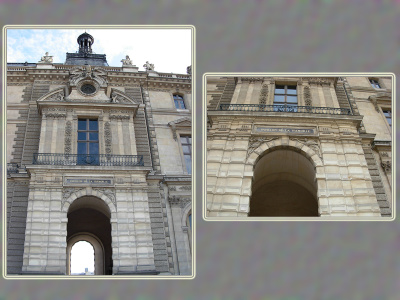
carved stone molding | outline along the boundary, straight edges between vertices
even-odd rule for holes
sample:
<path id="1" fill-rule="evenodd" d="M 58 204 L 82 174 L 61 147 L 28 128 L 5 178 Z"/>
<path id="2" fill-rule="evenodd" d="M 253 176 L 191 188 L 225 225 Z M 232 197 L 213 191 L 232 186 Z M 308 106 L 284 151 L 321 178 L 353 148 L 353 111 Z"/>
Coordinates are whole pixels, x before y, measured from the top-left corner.
<path id="1" fill-rule="evenodd" d="M 93 188 L 94 191 L 97 191 L 103 194 L 111 200 L 111 201 L 115 206 L 116 208 L 117 204 L 116 201 L 115 190 L 111 188 Z"/>
<path id="2" fill-rule="evenodd" d="M 191 198 L 186 197 L 174 196 L 170 196 L 168 199 L 169 202 L 171 206 L 179 206 L 180 208 L 184 208 L 187 204 L 187 203 L 191 202 Z"/>
<path id="3" fill-rule="evenodd" d="M 262 87 L 259 100 L 259 104 L 266 104 L 266 101 L 268 97 L 268 85 L 264 83 L 262 86 Z"/>
<path id="4" fill-rule="evenodd" d="M 64 147 L 64 153 L 67 154 L 71 154 L 72 146 L 71 148 L 71 143 L 72 127 L 72 123 L 71 121 L 67 121 L 66 124 L 65 134 Z"/>
<path id="5" fill-rule="evenodd" d="M 66 188 L 63 190 L 62 205 L 63 207 L 66 201 L 72 194 L 81 190 L 83 190 L 83 188 Z"/>
<path id="6" fill-rule="evenodd" d="M 307 81 L 310 83 L 308 84 L 325 85 L 331 85 L 329 84 L 333 83 L 334 79 L 332 76 L 332 78 L 328 78 L 310 77 L 302 77 L 303 81 Z"/>
<path id="7" fill-rule="evenodd" d="M 381 164 L 382 168 L 384 169 L 386 173 L 391 173 L 391 161 L 382 161 Z"/>
<path id="8" fill-rule="evenodd" d="M 107 76 L 107 71 L 106 71 L 100 67 L 93 67 L 89 65 L 85 65 L 87 66 L 83 66 L 75 68 L 71 70 L 70 71 L 70 76 L 69 81 L 71 86 L 75 86 L 76 85 L 82 80 L 90 81 L 94 81 L 98 83 L 100 86 L 104 86 L 108 83 Z"/>
<path id="9" fill-rule="evenodd" d="M 305 105 L 308 106 L 312 106 L 312 97 L 311 93 L 310 88 L 309 86 L 304 86 L 304 95 Z"/>
<path id="10" fill-rule="evenodd" d="M 64 101 L 64 90 L 62 90 L 58 92 L 53 94 L 46 98 L 46 101 Z"/>
<path id="11" fill-rule="evenodd" d="M 278 139 L 278 137 L 271 137 L 273 138 L 267 137 L 251 137 L 249 141 L 249 146 L 247 152 L 247 157 L 253 153 L 255 149 L 257 149 L 261 144 L 265 143 Z"/>
<path id="12" fill-rule="evenodd" d="M 44 115 L 46 116 L 44 117 L 49 118 L 66 118 L 66 114 L 64 113 L 65 114 L 61 113 L 48 113 Z"/>
<path id="13" fill-rule="evenodd" d="M 38 99 L 38 102 L 46 101 L 53 102 L 61 102 L 65 101 L 65 93 L 64 88 L 58 88 L 55 90 L 53 90 L 45 94 Z"/>
<path id="14" fill-rule="evenodd" d="M 177 141 L 177 130 L 187 130 L 187 129 L 191 130 L 191 119 L 188 117 L 184 117 L 177 120 L 169 122 L 168 124 L 171 128 L 174 140 Z"/>
<path id="15" fill-rule="evenodd" d="M 264 77 L 241 77 L 241 80 L 244 81 L 254 82 L 257 81 L 263 81 L 264 79 Z"/>
<path id="16" fill-rule="evenodd" d="M 140 101 L 135 101 L 137 100 L 133 99 L 123 92 L 117 89 L 112 89 L 111 92 L 111 103 L 115 103 L 132 104 L 140 104 Z"/>
<path id="17" fill-rule="evenodd" d="M 369 96 L 368 100 L 370 100 L 373 104 L 376 111 L 379 112 L 379 109 L 377 101 L 377 97 L 373 95 L 372 95 L 370 96 Z"/>
<path id="18" fill-rule="evenodd" d="M 180 190 L 185 191 L 190 191 L 191 190 L 191 186 L 182 186 L 181 185 Z"/>
<path id="19" fill-rule="evenodd" d="M 322 155 L 319 143 L 318 142 L 318 141 L 311 139 L 304 138 L 306 139 L 304 139 L 290 138 L 290 140 L 296 141 L 304 145 L 305 145 L 311 149 L 322 159 Z"/>
<path id="20" fill-rule="evenodd" d="M 113 119 L 117 119 L 124 120 L 124 119 L 128 120 L 130 119 L 130 115 L 110 115 L 110 117 L 108 118 Z"/>
<path id="21" fill-rule="evenodd" d="M 386 152 L 380 152 L 380 156 L 383 157 L 388 157 L 388 153 Z"/>

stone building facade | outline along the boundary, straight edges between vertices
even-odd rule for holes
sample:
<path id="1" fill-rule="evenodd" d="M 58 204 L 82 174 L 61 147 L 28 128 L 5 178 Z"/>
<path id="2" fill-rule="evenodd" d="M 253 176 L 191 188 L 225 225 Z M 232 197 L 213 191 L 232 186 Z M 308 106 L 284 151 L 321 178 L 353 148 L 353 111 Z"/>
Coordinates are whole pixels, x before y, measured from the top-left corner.
<path id="1" fill-rule="evenodd" d="M 154 70 L 154 65 L 146 65 L 146 71 L 139 71 L 128 56 L 122 60 L 122 67 L 109 67 L 104 54 L 92 54 L 93 37 L 86 33 L 78 37 L 79 52 L 67 54 L 66 63 L 54 63 L 48 53 L 37 63 L 8 63 L 6 83 L 7 107 L 7 194 L 6 247 L 7 275 L 34 275 L 70 274 L 70 251 L 74 243 L 81 240 L 90 242 L 95 250 L 96 275 L 192 275 L 191 186 L 191 137 L 192 83 L 190 74 L 161 73 Z"/>
<path id="2" fill-rule="evenodd" d="M 223 76 L 205 74 L 207 108 L 206 201 L 205 218 L 228 217 L 339 217 L 385 217 L 392 218 L 392 177 L 391 173 L 392 155 L 392 89 L 394 78 L 390 73 L 385 76 L 346 76 L 342 77 L 292 76 Z"/>

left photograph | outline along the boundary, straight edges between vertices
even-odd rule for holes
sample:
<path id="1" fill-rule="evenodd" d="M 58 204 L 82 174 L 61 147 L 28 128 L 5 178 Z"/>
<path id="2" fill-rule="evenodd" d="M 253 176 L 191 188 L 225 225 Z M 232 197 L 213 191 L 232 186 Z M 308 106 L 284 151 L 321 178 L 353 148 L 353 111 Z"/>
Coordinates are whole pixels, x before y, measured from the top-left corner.
<path id="1" fill-rule="evenodd" d="M 193 26 L 68 27 L 37 27 L 5 26 L 3 30 L 3 126 L 3 167 L 3 200 L 3 238 L 3 277 L 11 279 L 19 279 L 47 277 L 64 279 L 95 278 L 140 278 L 159 279 L 177 276 L 183 279 L 193 279 L 195 274 L 194 219 L 192 223 L 192 104 L 193 100 L 192 69 L 195 60 L 194 55 L 195 34 Z"/>

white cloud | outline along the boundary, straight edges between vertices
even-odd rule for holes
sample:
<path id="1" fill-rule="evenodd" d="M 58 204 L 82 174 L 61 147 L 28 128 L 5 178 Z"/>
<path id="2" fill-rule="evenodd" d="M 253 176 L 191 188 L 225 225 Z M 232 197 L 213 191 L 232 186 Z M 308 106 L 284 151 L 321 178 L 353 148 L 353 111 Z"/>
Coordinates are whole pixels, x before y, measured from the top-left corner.
<path id="1" fill-rule="evenodd" d="M 186 67 L 191 65 L 191 29 L 89 29 L 86 31 L 96 39 L 92 48 L 95 53 L 102 54 L 106 54 L 107 60 L 110 66 L 122 66 L 121 60 L 128 54 L 132 61 L 140 70 L 144 70 L 143 65 L 147 60 L 155 65 L 155 70 L 161 72 L 186 73 Z M 23 29 L 9 29 L 7 33 L 7 62 L 38 62 L 47 51 L 52 56 L 55 63 L 65 63 L 66 52 L 76 52 L 78 49 L 77 38 L 84 30 L 75 30 L 61 29 L 57 30 L 37 29 L 29 30 Z"/>

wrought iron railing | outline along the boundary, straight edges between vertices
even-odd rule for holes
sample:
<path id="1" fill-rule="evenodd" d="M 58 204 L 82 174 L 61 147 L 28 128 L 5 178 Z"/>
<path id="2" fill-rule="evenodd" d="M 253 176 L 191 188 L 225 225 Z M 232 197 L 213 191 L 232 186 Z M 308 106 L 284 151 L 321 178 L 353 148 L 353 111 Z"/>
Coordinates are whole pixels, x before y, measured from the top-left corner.
<path id="1" fill-rule="evenodd" d="M 100 154 L 68 154 L 46 153 L 35 153 L 33 156 L 33 165 L 58 165 L 73 166 L 77 165 L 104 166 L 144 166 L 144 161 L 142 155 L 122 155 Z"/>
<path id="2" fill-rule="evenodd" d="M 16 163 L 7 163 L 7 174 L 15 173 L 19 173 L 19 165 Z"/>
<path id="3" fill-rule="evenodd" d="M 321 107 L 306 106 L 284 105 L 276 105 L 254 104 L 220 104 L 219 109 L 221 111 L 242 111 L 265 112 L 278 112 L 301 113 L 325 114 L 342 115 L 351 115 L 351 110 L 346 108 Z"/>

